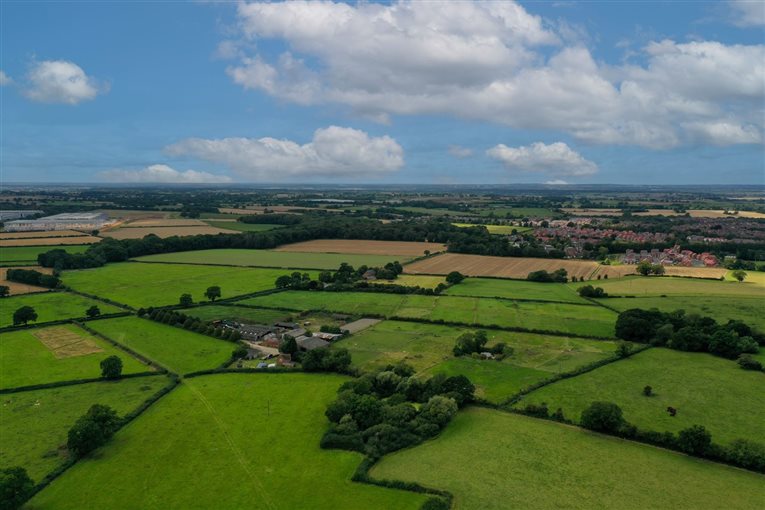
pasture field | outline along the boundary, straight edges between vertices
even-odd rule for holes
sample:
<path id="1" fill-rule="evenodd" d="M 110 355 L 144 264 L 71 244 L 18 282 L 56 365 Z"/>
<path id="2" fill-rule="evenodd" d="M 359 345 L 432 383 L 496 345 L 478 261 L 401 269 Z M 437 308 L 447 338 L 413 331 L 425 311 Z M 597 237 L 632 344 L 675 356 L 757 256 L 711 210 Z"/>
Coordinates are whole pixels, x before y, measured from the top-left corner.
<path id="1" fill-rule="evenodd" d="M 636 510 L 667 508 L 686 510 L 733 508 L 744 510 L 757 510 L 765 498 L 765 477 L 760 475 L 668 451 L 593 433 L 564 425 L 482 408 L 468 408 L 457 415 L 440 436 L 419 446 L 386 456 L 370 471 L 373 478 L 402 480 L 451 491 L 454 495 L 454 510 L 500 510 L 515 508 L 535 510 L 613 508 Z"/>
<path id="2" fill-rule="evenodd" d="M 204 226 L 143 227 L 123 227 L 103 232 L 102 236 L 117 239 L 140 239 L 148 235 L 152 234 L 162 238 L 177 236 L 211 235 L 220 234 L 234 234 L 240 232 L 210 226 L 205 224 Z"/>
<path id="3" fill-rule="evenodd" d="M 458 271 L 464 275 L 477 277 L 484 276 L 525 279 L 530 272 L 540 270 L 554 271 L 560 268 L 565 268 L 570 276 L 589 278 L 599 269 L 604 267 L 607 272 L 612 266 L 602 266 L 592 261 L 512 257 L 499 257 L 450 253 L 446 253 L 437 256 L 421 260 L 405 266 L 405 272 L 411 274 L 447 274 L 452 271 Z"/>
<path id="4" fill-rule="evenodd" d="M 363 240 L 337 239 L 320 239 L 284 245 L 276 248 L 277 251 L 296 252 L 321 253 L 360 254 L 367 255 L 406 256 L 415 257 L 422 256 L 425 250 L 435 253 L 446 250 L 446 245 L 437 243 Z"/>
<path id="5" fill-rule="evenodd" d="M 35 482 L 39 482 L 44 476 L 63 462 L 67 456 L 65 447 L 68 429 L 94 404 L 110 405 L 121 416 L 133 410 L 168 383 L 167 377 L 149 376 L 115 381 L 108 381 L 13 393 L 3 396 L 3 404 L 0 409 L 0 468 L 19 466 L 24 467 Z"/>
<path id="6" fill-rule="evenodd" d="M 277 278 L 285 274 L 285 270 L 277 269 L 255 269 L 234 267 L 126 262 L 110 264 L 99 268 L 64 272 L 63 279 L 65 284 L 76 290 L 106 298 L 135 307 L 158 306 L 176 304 L 183 293 L 191 294 L 195 302 L 206 300 L 204 293 L 209 286 L 220 286 L 223 299 L 245 294 L 273 289 Z M 315 272 L 308 271 L 314 279 L 318 276 Z"/>
<path id="7" fill-rule="evenodd" d="M 135 359 L 127 353 L 71 324 L 52 327 L 29 329 L 3 333 L 0 339 L 0 388 L 8 388 L 87 378 L 96 378 L 101 376 L 100 362 L 108 356 L 117 355 L 123 360 L 123 375 L 154 370 L 152 368 Z"/>
<path id="8" fill-rule="evenodd" d="M 232 221 L 221 221 L 209 220 L 205 222 L 210 226 L 222 229 L 239 231 L 242 232 L 260 232 L 272 230 L 283 227 L 283 225 L 273 224 L 257 224 Z"/>
<path id="9" fill-rule="evenodd" d="M 547 208 L 525 207 L 492 207 L 484 207 L 476 211 L 481 217 L 512 217 L 516 218 L 531 217 L 555 217 L 560 216 L 551 209 Z"/>
<path id="10" fill-rule="evenodd" d="M 15 247 L 44 247 L 44 251 L 53 250 L 55 246 L 92 244 L 100 242 L 102 238 L 89 235 L 80 235 L 80 236 L 29 238 L 20 238 L 0 240 L 0 249 L 4 249 Z"/>
<path id="11" fill-rule="evenodd" d="M 29 324 L 84 317 L 87 309 L 94 305 L 98 306 L 103 315 L 124 311 L 114 306 L 82 296 L 65 292 L 46 292 L 2 298 L 0 309 L 0 327 L 13 326 L 13 313 L 22 306 L 30 306 L 34 308 L 38 316 L 37 320 Z"/>
<path id="12" fill-rule="evenodd" d="M 187 315 L 195 317 L 203 321 L 221 320 L 226 319 L 249 323 L 270 324 L 277 321 L 283 320 L 289 315 L 287 312 L 267 309 L 255 309 L 246 307 L 234 306 L 224 306 L 212 305 L 181 310 Z"/>
<path id="13" fill-rule="evenodd" d="M 546 402 L 551 409 L 562 408 L 566 417 L 578 421 L 582 411 L 593 401 L 612 401 L 623 409 L 625 419 L 642 430 L 669 431 L 676 433 L 694 424 L 703 425 L 710 431 L 714 442 L 726 443 L 739 438 L 765 443 L 765 378 L 762 373 L 741 370 L 735 362 L 703 353 L 680 352 L 662 348 L 654 348 L 573 378 L 560 381 L 528 394 L 515 407 L 522 407 L 529 403 Z M 651 385 L 656 396 L 646 397 L 641 393 L 645 385 Z M 678 410 L 676 417 L 671 417 L 665 410 L 670 405 Z"/>
<path id="14" fill-rule="evenodd" d="M 206 222 L 197 219 L 185 218 L 147 218 L 141 219 L 139 218 L 121 226 L 121 228 L 153 227 L 178 227 L 201 226 L 207 226 Z"/>
<path id="15" fill-rule="evenodd" d="M 760 297 L 765 298 L 765 287 L 755 282 L 746 282 L 719 281 L 685 278 L 633 276 L 617 279 L 599 281 L 594 285 L 602 288 L 611 295 L 648 296 L 674 295 L 679 296 L 707 296 L 711 295 L 728 296 Z M 575 289 L 592 282 L 580 283 L 568 283 L 569 288 Z"/>
<path id="16" fill-rule="evenodd" d="M 476 214 L 475 213 L 469 212 L 456 211 L 445 208 L 430 208 L 410 206 L 398 206 L 394 209 L 401 211 L 415 213 L 427 216 L 454 216 L 458 215 L 463 216 Z"/>
<path id="17" fill-rule="evenodd" d="M 514 232 L 519 234 L 525 232 L 532 230 L 532 228 L 519 226 L 509 225 L 474 224 L 468 223 L 454 223 L 453 225 L 458 227 L 465 228 L 479 226 L 485 227 L 490 234 L 507 235 L 512 235 Z"/>
<path id="18" fill-rule="evenodd" d="M 613 208 L 563 208 L 562 211 L 567 214 L 577 216 L 621 216 L 623 213 L 621 209 Z"/>
<path id="19" fill-rule="evenodd" d="M 399 260 L 403 262 L 407 258 L 384 255 L 376 255 L 325 253 L 286 252 L 269 250 L 231 249 L 213 249 L 205 250 L 161 254 L 139 257 L 135 260 L 141 261 L 175 263 L 221 264 L 237 266 L 252 266 L 282 268 L 308 268 L 330 270 L 335 270 L 344 262 L 356 267 L 363 265 L 374 266 L 383 266 L 387 263 Z"/>
<path id="20" fill-rule="evenodd" d="M 521 389 L 561 371 L 566 371 L 611 355 L 617 346 L 614 342 L 501 331 L 487 331 L 490 346 L 498 342 L 505 342 L 514 349 L 514 353 L 500 362 L 491 360 L 475 360 L 469 357 L 454 358 L 452 349 L 458 336 L 475 328 L 461 328 L 390 320 L 381 322 L 359 333 L 338 341 L 335 345 L 346 348 L 351 352 L 354 365 L 364 370 L 384 367 L 388 364 L 403 361 L 411 365 L 420 373 L 444 373 L 448 375 L 465 374 L 477 387 L 477 395 L 497 403 L 516 393 Z"/>
<path id="21" fill-rule="evenodd" d="M 613 336 L 616 314 L 602 307 L 570 304 L 528 302 L 469 297 L 409 295 L 374 293 L 328 293 L 305 291 L 288 291 L 280 293 L 246 299 L 241 303 L 266 308 L 281 308 L 300 311 L 309 310 L 318 310 L 359 315 L 380 315 L 386 317 L 417 318 L 489 325 L 561 332 L 576 335 Z"/>
<path id="22" fill-rule="evenodd" d="M 52 250 L 53 248 L 49 246 L 21 246 L 17 247 L 4 247 L 0 248 L 0 265 L 6 266 L 9 265 L 19 265 L 20 263 L 37 264 L 37 258 L 39 254 Z M 71 245 L 60 247 L 69 253 L 83 253 L 89 246 L 84 244 L 82 245 Z"/>
<path id="23" fill-rule="evenodd" d="M 378 280 L 373 283 L 380 284 L 390 284 L 415 287 L 416 286 L 433 289 L 441 283 L 446 283 L 445 278 L 440 276 L 420 275 L 411 275 L 403 274 L 398 276 L 395 280 Z"/>
<path id="24" fill-rule="evenodd" d="M 335 375 L 265 374 L 229 374 L 201 377 L 188 380 L 116 434 L 112 442 L 91 458 L 81 461 L 32 499 L 29 506 L 36 509 L 127 508 L 156 509 L 262 508 L 363 509 L 419 509 L 428 496 L 351 482 L 350 478 L 362 459 L 360 453 L 320 449 L 319 443 L 328 423 L 324 413 L 327 404 L 335 398 L 337 387 L 346 379 Z"/>
<path id="25" fill-rule="evenodd" d="M 484 297 L 493 297 L 527 299 L 549 301 L 558 301 L 576 303 L 590 304 L 590 302 L 580 297 L 573 288 L 563 284 L 533 282 L 522 280 L 506 280 L 483 278 L 467 278 L 460 283 L 451 287 L 445 291 L 445 295 Z"/>
<path id="26" fill-rule="evenodd" d="M 754 284 L 760 286 L 765 286 L 765 271 L 745 271 L 747 274 L 745 280 L 740 283 L 745 283 Z M 738 282 L 732 275 L 732 271 L 728 271 L 725 276 L 726 281 Z"/>
<path id="27" fill-rule="evenodd" d="M 217 339 L 204 335 L 152 321 L 131 316 L 90 322 L 89 326 L 98 332 L 179 374 L 183 374 L 206 369 L 216 368 L 228 360 L 236 346 L 235 343 Z"/>
<path id="28" fill-rule="evenodd" d="M 46 292 L 50 289 L 7 280 L 7 271 L 11 269 L 17 269 L 14 267 L 0 267 L 0 284 L 9 287 L 9 295 L 15 295 L 32 293 L 37 292 Z M 52 274 L 52 268 L 45 268 L 38 266 L 25 266 L 21 268 L 29 270 L 32 269 L 47 274 Z"/>

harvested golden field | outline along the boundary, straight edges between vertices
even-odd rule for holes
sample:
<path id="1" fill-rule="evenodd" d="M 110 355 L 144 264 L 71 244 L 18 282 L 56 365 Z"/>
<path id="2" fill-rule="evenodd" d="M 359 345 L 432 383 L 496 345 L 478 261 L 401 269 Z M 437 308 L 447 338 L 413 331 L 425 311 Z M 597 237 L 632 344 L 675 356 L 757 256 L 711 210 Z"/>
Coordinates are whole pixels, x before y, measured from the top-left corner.
<path id="1" fill-rule="evenodd" d="M 530 272 L 540 270 L 554 271 L 563 268 L 567 270 L 569 277 L 574 276 L 581 278 L 589 279 L 597 272 L 601 274 L 608 274 L 609 278 L 618 276 L 618 269 L 626 266 L 602 266 L 592 261 L 512 257 L 500 257 L 447 253 L 416 262 L 404 267 L 405 273 L 412 274 L 447 274 L 452 271 L 458 271 L 464 275 L 471 276 L 483 276 L 525 279 Z"/>
<path id="2" fill-rule="evenodd" d="M 0 233 L 0 240 L 13 239 L 40 238 L 55 237 L 60 237 L 83 236 L 83 232 L 71 230 L 60 230 L 56 231 L 43 231 L 21 232 L 6 232 Z"/>
<path id="3" fill-rule="evenodd" d="M 36 338 L 52 352 L 57 359 L 61 359 L 80 356 L 84 356 L 90 354 L 104 352 L 92 339 L 81 335 L 77 332 L 67 327 L 53 327 L 37 330 L 32 333 Z"/>
<path id="4" fill-rule="evenodd" d="M 728 273 L 727 269 L 723 268 L 690 267 L 675 266 L 665 266 L 665 274 L 669 276 L 679 276 L 701 278 L 722 278 Z"/>
<path id="5" fill-rule="evenodd" d="M 386 255 L 419 256 L 423 255 L 426 249 L 433 253 L 446 250 L 446 246 L 438 243 L 386 241 L 333 239 L 322 239 L 284 245 L 279 247 L 275 251 L 303 252 L 312 253 L 342 253 L 353 254 Z"/>
<path id="6" fill-rule="evenodd" d="M 163 238 L 174 236 L 189 236 L 207 234 L 218 234 L 222 233 L 231 234 L 236 234 L 241 232 L 222 229 L 204 225 L 206 226 L 192 226 L 152 227 L 121 228 L 102 233 L 104 236 L 119 239 L 139 239 L 151 234 L 157 235 L 158 237 Z"/>
<path id="7" fill-rule="evenodd" d="M 16 282 L 8 281 L 6 278 L 7 271 L 10 269 L 17 269 L 11 267 L 7 268 L 0 268 L 0 285 L 9 286 L 10 295 L 14 295 L 25 294 L 35 292 L 47 291 L 48 289 Z M 24 267 L 21 269 L 35 270 L 42 273 L 51 274 L 52 272 L 52 268 L 45 268 L 38 266 L 32 267 Z"/>
<path id="8" fill-rule="evenodd" d="M 69 237 L 49 237 L 35 238 L 13 239 L 0 239 L 0 248 L 4 247 L 25 246 L 44 246 L 67 245 L 73 245 L 92 244 L 100 242 L 102 238 L 86 235 L 80 235 Z"/>
<path id="9" fill-rule="evenodd" d="M 205 222 L 195 219 L 178 219 L 156 218 L 151 218 L 149 219 L 141 219 L 135 220 L 121 226 L 121 228 L 152 227 L 177 227 L 200 226 L 208 226 Z"/>

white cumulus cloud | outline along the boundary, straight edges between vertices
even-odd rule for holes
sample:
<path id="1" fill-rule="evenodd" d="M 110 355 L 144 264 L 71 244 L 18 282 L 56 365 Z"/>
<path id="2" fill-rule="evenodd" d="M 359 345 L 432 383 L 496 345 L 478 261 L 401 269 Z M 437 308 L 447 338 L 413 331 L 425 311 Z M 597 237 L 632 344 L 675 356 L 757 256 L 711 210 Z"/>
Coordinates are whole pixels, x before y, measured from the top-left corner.
<path id="1" fill-rule="evenodd" d="M 28 83 L 23 93 L 31 100 L 47 103 L 61 103 L 73 105 L 85 101 L 93 99 L 105 89 L 99 86 L 94 79 L 86 75 L 83 69 L 73 62 L 61 60 L 47 61 L 34 62 L 31 66 L 26 78 Z"/>
<path id="2" fill-rule="evenodd" d="M 730 45 L 712 41 L 680 43 L 669 40 L 653 42 L 641 50 L 643 65 L 609 64 L 596 61 L 588 49 L 561 31 L 560 25 L 550 24 L 511 1 L 399 1 L 388 4 L 361 2 L 351 5 L 340 2 L 258 2 L 238 4 L 239 37 L 251 46 L 261 40 L 277 40 L 287 47 L 281 55 L 272 59 L 252 50 L 244 51 L 226 71 L 237 84 L 296 104 L 341 104 L 366 118 L 388 122 L 391 115 L 446 115 L 494 122 L 521 129 L 561 130 L 587 143 L 633 145 L 661 149 L 707 141 L 691 126 L 724 120 L 763 133 L 762 105 L 765 99 L 765 45 Z M 731 137 L 724 135 L 713 142 L 719 145 L 751 142 L 755 137 Z"/>
<path id="3" fill-rule="evenodd" d="M 357 177 L 374 176 L 395 171 L 404 165 L 404 150 L 395 140 L 387 136 L 371 137 L 364 131 L 335 126 L 315 130 L 312 141 L 302 145 L 294 141 L 267 137 L 262 138 L 186 139 L 167 147 L 166 152 L 175 156 L 184 155 L 226 165 L 243 176 L 252 179 L 278 181 L 303 176 L 330 176 Z"/>
<path id="4" fill-rule="evenodd" d="M 100 177 L 110 182 L 127 183 L 224 183 L 231 182 L 231 178 L 224 175 L 218 175 L 206 172 L 190 170 L 180 171 L 163 164 L 155 164 L 139 170 L 132 170 L 118 169 L 105 171 L 100 173 Z"/>
<path id="5" fill-rule="evenodd" d="M 5 73 L 4 71 L 0 70 L 0 86 L 4 86 L 9 85 L 13 82 L 12 78 Z"/>
<path id="6" fill-rule="evenodd" d="M 473 154 L 473 150 L 469 148 L 458 145 L 449 145 L 448 149 L 448 153 L 453 156 L 457 158 L 465 158 L 469 157 Z"/>
<path id="7" fill-rule="evenodd" d="M 512 147 L 502 144 L 497 145 L 486 152 L 488 156 L 501 162 L 508 170 L 524 172 L 542 173 L 559 176 L 569 176 L 576 177 L 589 176 L 597 173 L 598 168 L 595 163 L 586 159 L 562 142 L 547 144 L 537 142 L 528 146 Z"/>
<path id="8" fill-rule="evenodd" d="M 732 9 L 732 23 L 741 27 L 752 27 L 765 26 L 765 3 L 761 0 L 731 0 L 729 3 Z"/>

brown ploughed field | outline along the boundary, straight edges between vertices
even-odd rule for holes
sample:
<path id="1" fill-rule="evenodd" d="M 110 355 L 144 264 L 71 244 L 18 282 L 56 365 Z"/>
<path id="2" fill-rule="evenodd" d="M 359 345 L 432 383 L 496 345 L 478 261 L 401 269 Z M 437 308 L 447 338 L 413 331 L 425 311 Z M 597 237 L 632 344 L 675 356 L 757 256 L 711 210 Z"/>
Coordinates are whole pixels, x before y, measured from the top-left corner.
<path id="1" fill-rule="evenodd" d="M 397 255 L 418 256 L 423 255 L 426 249 L 433 253 L 446 250 L 446 246 L 438 243 L 386 241 L 333 239 L 322 239 L 284 245 L 275 249 L 279 251 L 318 253 L 340 253 L 374 255 Z"/>

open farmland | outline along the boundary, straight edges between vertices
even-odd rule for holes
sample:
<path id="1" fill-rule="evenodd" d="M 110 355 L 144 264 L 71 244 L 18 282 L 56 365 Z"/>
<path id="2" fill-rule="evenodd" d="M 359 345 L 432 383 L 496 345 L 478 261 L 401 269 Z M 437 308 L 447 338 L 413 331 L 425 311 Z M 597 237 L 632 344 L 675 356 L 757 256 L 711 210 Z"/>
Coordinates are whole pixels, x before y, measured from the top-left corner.
<path id="1" fill-rule="evenodd" d="M 88 458 L 77 464 L 35 497 L 29 504 L 34 509 L 129 508 L 154 509 L 171 508 L 198 509 L 221 508 L 311 508 L 316 510 L 345 509 L 419 509 L 427 497 L 419 494 L 351 482 L 350 477 L 363 457 L 359 453 L 320 449 L 319 442 L 327 424 L 324 412 L 339 385 L 347 379 L 333 375 L 285 374 L 226 374 L 191 379 L 162 399 L 137 420 L 118 432 L 113 442 L 99 451 L 95 458 Z"/>
<path id="2" fill-rule="evenodd" d="M 479 209 L 477 212 L 481 217 L 509 217 L 520 218 L 529 217 L 546 218 L 559 216 L 553 210 L 548 208 L 528 207 L 501 207 L 490 206 Z"/>
<path id="3" fill-rule="evenodd" d="M 37 238 L 62 237 L 76 237 L 83 236 L 83 232 L 72 230 L 55 230 L 51 231 L 9 232 L 0 232 L 0 240 Z"/>
<path id="4" fill-rule="evenodd" d="M 96 331 L 177 373 L 182 374 L 218 367 L 229 359 L 236 344 L 152 321 L 135 317 L 124 317 L 90 322 L 89 326 Z"/>
<path id="5" fill-rule="evenodd" d="M 351 352 L 354 365 L 366 371 L 402 361 L 413 366 L 418 372 L 427 374 L 442 373 L 449 375 L 466 375 L 477 387 L 477 395 L 495 402 L 500 402 L 535 382 L 545 379 L 558 372 L 565 372 L 611 355 L 617 346 L 614 342 L 501 331 L 487 331 L 490 346 L 498 342 L 504 342 L 513 348 L 514 352 L 502 361 L 472 359 L 468 356 L 454 358 L 452 351 L 456 340 L 462 333 L 475 331 L 475 328 L 463 328 L 389 320 L 381 322 L 361 332 L 339 341 L 335 346 L 346 348 Z"/>
<path id="6" fill-rule="evenodd" d="M 76 290 L 106 298 L 135 307 L 144 307 L 176 304 L 183 293 L 191 294 L 195 302 L 206 300 L 204 293 L 209 286 L 220 286 L 224 298 L 272 289 L 277 278 L 285 274 L 285 270 L 193 265 L 167 264 L 155 264 L 127 262 L 107 265 L 99 268 L 65 272 L 63 276 L 64 283 Z M 314 279 L 317 274 L 309 272 Z"/>
<path id="7" fill-rule="evenodd" d="M 151 234 L 163 238 L 178 236 L 212 235 L 219 234 L 232 234 L 239 233 L 238 231 L 230 230 L 205 225 L 203 226 L 143 227 L 124 227 L 103 232 L 102 236 L 118 239 L 140 239 Z"/>
<path id="8" fill-rule="evenodd" d="M 561 407 L 568 418 L 578 421 L 582 411 L 593 401 L 609 401 L 623 408 L 625 420 L 644 430 L 677 432 L 694 424 L 702 425 L 710 431 L 714 442 L 726 443 L 739 438 L 765 443 L 765 378 L 762 373 L 741 370 L 735 362 L 703 353 L 689 353 L 660 348 L 654 348 L 573 378 L 560 381 L 535 391 L 523 398 L 515 407 L 522 407 L 529 403 L 546 402 L 551 409 Z M 641 393 L 645 385 L 652 386 L 655 396 L 647 397 Z M 665 411 L 669 405 L 679 410 L 673 418 Z"/>
<path id="9" fill-rule="evenodd" d="M 9 295 L 15 295 L 39 292 L 46 292 L 50 289 L 7 280 L 7 270 L 16 268 L 10 267 L 0 267 L 0 284 L 9 287 Z M 32 269 L 45 274 L 52 274 L 52 268 L 43 268 L 38 266 L 30 267 L 26 266 L 21 269 Z"/>
<path id="10" fill-rule="evenodd" d="M 166 227 L 179 227 L 202 226 L 207 226 L 206 222 L 197 219 L 185 218 L 174 219 L 170 218 L 148 218 L 144 219 L 137 219 L 122 225 L 121 228 L 131 228 Z"/>
<path id="11" fill-rule="evenodd" d="M 370 471 L 373 478 L 402 480 L 451 491 L 454 495 L 454 508 L 460 510 L 498 510 L 520 508 L 532 510 L 612 508 L 635 510 L 667 508 L 685 510 L 734 508 L 742 510 L 758 510 L 765 497 L 765 476 L 701 460 L 676 453 L 590 432 L 559 424 L 482 408 L 469 408 L 459 414 L 439 437 L 422 445 L 386 456 Z"/>
<path id="12" fill-rule="evenodd" d="M 197 318 L 203 321 L 223 320 L 225 319 L 248 323 L 270 324 L 277 321 L 283 320 L 290 314 L 287 312 L 268 309 L 257 309 L 230 305 L 226 306 L 211 305 L 192 308 L 183 310 L 184 314 Z"/>
<path id="13" fill-rule="evenodd" d="M 123 373 L 128 374 L 149 371 L 153 369 L 105 341 L 72 324 L 30 329 L 3 333 L 0 342 L 0 388 L 9 388 L 88 378 L 97 378 L 101 376 L 100 362 L 107 357 L 113 355 L 119 356 L 123 362 Z"/>
<path id="14" fill-rule="evenodd" d="M 4 266 L 13 265 L 33 265 L 37 264 L 37 259 L 39 254 L 55 249 L 59 249 L 59 247 L 39 246 L 22 246 L 18 247 L 4 247 L 0 248 L 0 265 Z M 83 253 L 88 247 L 88 245 L 70 245 L 60 247 L 69 253 Z"/>
<path id="15" fill-rule="evenodd" d="M 413 287 L 420 286 L 418 287 L 435 289 L 438 285 L 442 283 L 446 284 L 445 278 L 440 276 L 422 275 L 409 275 L 403 274 L 398 276 L 395 280 L 377 280 L 372 283 L 399 285 Z"/>
<path id="16" fill-rule="evenodd" d="M 525 299 L 549 301 L 557 301 L 589 304 L 589 302 L 578 295 L 575 290 L 564 284 L 531 282 L 522 280 L 508 280 L 481 278 L 467 278 L 460 283 L 447 289 L 445 294 L 450 295 L 485 297 L 496 297 L 512 299 Z"/>
<path id="17" fill-rule="evenodd" d="M 563 212 L 570 215 L 579 216 L 621 216 L 623 213 L 621 209 L 613 208 L 562 208 Z"/>
<path id="18" fill-rule="evenodd" d="M 512 225 L 500 225 L 482 224 L 460 223 L 455 223 L 452 225 L 463 228 L 477 227 L 485 227 L 491 234 L 506 235 L 510 235 L 514 233 L 521 233 L 533 230 L 529 227 L 525 227 Z"/>
<path id="19" fill-rule="evenodd" d="M 81 236 L 63 237 L 24 238 L 22 239 L 8 239 L 0 240 L 0 249 L 4 249 L 14 247 L 21 247 L 25 246 L 32 247 L 45 247 L 45 251 L 51 250 L 56 246 L 92 244 L 100 242 L 102 238 L 88 235 L 79 235 Z"/>
<path id="20" fill-rule="evenodd" d="M 68 319 L 85 317 L 87 309 L 94 305 L 99 307 L 102 314 L 116 313 L 124 310 L 111 305 L 75 294 L 64 292 L 47 292 L 22 295 L 2 299 L 0 310 L 0 327 L 13 326 L 13 313 L 22 306 L 30 306 L 34 309 L 38 316 L 36 323 L 40 323 Z"/>
<path id="21" fill-rule="evenodd" d="M 0 409 L 0 468 L 23 466 L 37 483 L 47 474 L 66 460 L 67 456 L 66 448 L 67 432 L 77 419 L 96 403 L 110 406 L 122 416 L 133 410 L 168 383 L 167 378 L 159 376 L 149 376 L 112 381 L 108 381 L 21 392 L 3 395 L 3 404 Z"/>
<path id="22" fill-rule="evenodd" d="M 221 221 L 209 220 L 204 222 L 213 227 L 229 230 L 244 232 L 260 232 L 272 230 L 283 227 L 283 225 L 273 224 L 264 224 L 248 223 L 233 221 Z"/>
<path id="23" fill-rule="evenodd" d="M 746 271 L 746 276 L 745 281 L 740 283 L 745 283 L 752 284 L 765 287 L 765 271 Z M 738 281 L 732 276 L 733 271 L 728 271 L 725 276 L 726 281 Z"/>
<path id="24" fill-rule="evenodd" d="M 320 310 L 360 315 L 377 315 L 391 318 L 395 317 L 416 319 L 439 320 L 472 324 L 562 332 L 575 335 L 613 336 L 616 314 L 602 307 L 596 306 L 555 303 L 543 303 L 454 296 L 433 296 L 372 293 L 328 293 L 304 291 L 290 291 L 266 296 L 258 296 L 244 300 L 240 303 L 267 308 L 281 308 L 291 310 Z"/>
<path id="25" fill-rule="evenodd" d="M 361 240 L 335 239 L 321 239 L 279 246 L 276 251 L 319 253 L 334 253 L 351 254 L 408 256 L 413 257 L 422 256 L 426 250 L 434 253 L 446 250 L 446 245 L 437 243 Z"/>
<path id="26" fill-rule="evenodd" d="M 602 266 L 595 262 L 591 261 L 512 257 L 500 257 L 446 253 L 437 256 L 415 262 L 405 266 L 405 272 L 411 274 L 447 274 L 452 271 L 458 271 L 464 275 L 471 276 L 483 276 L 525 279 L 530 272 L 540 270 L 554 271 L 563 267 L 568 271 L 569 277 L 574 276 L 587 279 L 593 278 L 595 273 L 608 274 L 613 266 Z"/>
<path id="27" fill-rule="evenodd" d="M 176 263 L 213 264 L 240 266 L 288 268 L 337 269 L 344 261 L 355 267 L 363 265 L 373 266 L 383 266 L 388 263 L 402 258 L 390 255 L 369 255 L 330 253 L 285 252 L 272 250 L 229 249 L 213 249 L 152 255 L 137 258 L 137 261 Z"/>
<path id="28" fill-rule="evenodd" d="M 617 279 L 604 280 L 597 282 L 597 286 L 602 288 L 611 295 L 648 296 L 674 295 L 683 296 L 704 296 L 715 295 L 760 297 L 765 298 L 765 286 L 752 282 L 745 282 L 717 281 L 685 278 L 659 277 L 641 277 L 636 276 Z M 567 287 L 574 289 L 586 284 L 576 283 L 568 283 Z M 608 305 L 612 301 L 603 301 Z"/>

